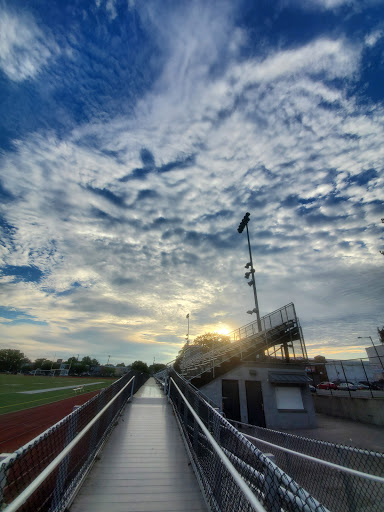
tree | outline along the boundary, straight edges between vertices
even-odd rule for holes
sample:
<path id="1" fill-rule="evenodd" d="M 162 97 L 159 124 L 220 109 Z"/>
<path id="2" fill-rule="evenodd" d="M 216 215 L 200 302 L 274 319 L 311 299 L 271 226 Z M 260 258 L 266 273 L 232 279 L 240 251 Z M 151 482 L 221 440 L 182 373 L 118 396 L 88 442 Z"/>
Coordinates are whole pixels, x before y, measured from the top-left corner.
<path id="1" fill-rule="evenodd" d="M 203 352 L 207 352 L 213 349 L 217 349 L 223 346 L 229 345 L 231 341 L 229 336 L 220 334 L 216 332 L 209 332 L 195 338 L 190 345 L 184 344 L 184 346 L 180 349 L 173 365 L 176 372 L 180 373 L 181 369 L 180 364 L 183 357 L 185 353 L 189 346 L 200 346 L 202 351 Z"/>
<path id="2" fill-rule="evenodd" d="M 384 325 L 381 329 L 377 328 L 378 333 L 381 343 L 383 343 L 384 345 Z"/>
<path id="3" fill-rule="evenodd" d="M 22 367 L 30 362 L 21 351 L 13 349 L 0 349 L 0 371 L 4 371 L 15 372 L 20 371 Z"/>
<path id="4" fill-rule="evenodd" d="M 111 377 L 115 375 L 115 367 L 103 366 L 100 373 L 101 373 L 101 376 L 106 377 Z"/>
<path id="5" fill-rule="evenodd" d="M 225 335 L 220 334 L 216 332 L 209 332 L 199 336 L 193 340 L 192 344 L 200 346 L 205 353 L 210 350 L 219 348 L 221 346 L 230 345 L 230 337 Z"/>
<path id="6" fill-rule="evenodd" d="M 317 375 L 321 382 L 322 381 L 327 381 L 328 377 L 326 368 L 325 363 L 326 363 L 326 359 L 324 356 L 318 355 L 313 358 L 315 365 L 315 375 Z"/>
<path id="7" fill-rule="evenodd" d="M 150 374 L 154 375 L 155 374 L 166 368 L 166 365 L 161 363 L 153 363 L 153 364 L 149 366 L 148 371 L 149 369 Z"/>
<path id="8" fill-rule="evenodd" d="M 145 362 L 138 360 L 134 362 L 133 362 L 131 366 L 131 369 L 143 373 L 149 373 L 149 370 L 147 365 Z"/>
<path id="9" fill-rule="evenodd" d="M 45 370 L 49 370 L 54 367 L 54 365 L 53 361 L 46 359 L 45 359 L 40 367 L 40 369 Z"/>
<path id="10" fill-rule="evenodd" d="M 97 359 L 93 359 L 89 356 L 86 356 L 82 358 L 81 362 L 83 365 L 92 367 L 93 366 L 98 366 L 99 364 L 98 360 Z"/>
<path id="11" fill-rule="evenodd" d="M 33 368 L 36 369 L 38 368 L 41 369 L 44 363 L 47 359 L 45 358 L 37 358 L 33 363 Z"/>
<path id="12" fill-rule="evenodd" d="M 125 367 L 125 366 L 124 362 L 117 364 L 116 367 Z"/>

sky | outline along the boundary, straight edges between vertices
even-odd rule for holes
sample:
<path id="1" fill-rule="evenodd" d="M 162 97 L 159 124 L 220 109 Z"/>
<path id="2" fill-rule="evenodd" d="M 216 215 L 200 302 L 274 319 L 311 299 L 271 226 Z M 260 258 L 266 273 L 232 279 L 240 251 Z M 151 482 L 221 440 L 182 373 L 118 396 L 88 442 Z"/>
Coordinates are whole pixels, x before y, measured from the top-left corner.
<path id="1" fill-rule="evenodd" d="M 309 355 L 346 359 L 365 357 L 370 335 L 378 343 L 377 328 L 384 325 L 383 255 L 384 215 L 384 2 L 379 0 L 232 0 L 228 1 L 76 0 L 0 0 L 0 348 L 19 349 L 32 359 L 91 355 L 103 363 L 129 363 L 138 359 L 148 363 L 172 361 L 184 343 L 190 314 L 190 339 L 209 331 L 227 333 L 256 319 L 245 312 L 254 307 L 252 290 L 244 277 L 244 266 L 249 259 L 246 235 L 236 230 L 245 213 L 250 212 L 249 228 L 261 316 L 294 302 Z"/>

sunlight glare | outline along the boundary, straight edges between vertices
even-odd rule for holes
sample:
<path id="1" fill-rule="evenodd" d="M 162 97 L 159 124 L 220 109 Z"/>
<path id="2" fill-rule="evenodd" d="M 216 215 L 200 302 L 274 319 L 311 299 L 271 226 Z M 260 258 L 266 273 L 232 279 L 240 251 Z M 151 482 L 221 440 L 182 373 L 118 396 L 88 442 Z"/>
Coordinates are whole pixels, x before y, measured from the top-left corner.
<path id="1" fill-rule="evenodd" d="M 224 327 L 222 328 L 221 328 L 215 331 L 216 332 L 219 334 L 223 335 L 227 335 L 231 332 L 230 329 Z"/>

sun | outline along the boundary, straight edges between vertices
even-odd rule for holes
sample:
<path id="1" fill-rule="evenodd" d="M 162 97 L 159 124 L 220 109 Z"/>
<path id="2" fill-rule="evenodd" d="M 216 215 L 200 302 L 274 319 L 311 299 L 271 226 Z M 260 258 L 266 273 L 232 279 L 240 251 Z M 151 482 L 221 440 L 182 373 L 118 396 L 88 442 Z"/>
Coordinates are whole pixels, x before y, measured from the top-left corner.
<path id="1" fill-rule="evenodd" d="M 215 331 L 216 332 L 219 334 L 223 335 L 227 335 L 231 332 L 230 329 L 226 328 L 221 328 Z"/>

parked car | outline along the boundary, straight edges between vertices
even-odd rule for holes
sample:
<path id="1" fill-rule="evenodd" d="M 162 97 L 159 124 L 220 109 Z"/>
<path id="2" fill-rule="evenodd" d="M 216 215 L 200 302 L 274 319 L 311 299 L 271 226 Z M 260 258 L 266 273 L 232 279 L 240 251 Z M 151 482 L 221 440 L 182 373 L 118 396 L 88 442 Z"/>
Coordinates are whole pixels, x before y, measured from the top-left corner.
<path id="1" fill-rule="evenodd" d="M 316 393 L 316 390 L 315 386 L 314 386 L 310 384 L 309 383 L 309 388 L 312 393 Z"/>
<path id="2" fill-rule="evenodd" d="M 316 386 L 318 387 L 316 388 L 321 389 L 325 389 L 329 390 L 332 389 L 337 390 L 337 386 L 335 383 L 331 382 L 322 382 Z"/>
<path id="3" fill-rule="evenodd" d="M 355 391 L 357 390 L 357 386 L 353 384 L 348 382 L 343 382 L 345 383 L 340 383 L 337 387 L 338 390 L 346 390 Z"/>
<path id="4" fill-rule="evenodd" d="M 359 382 L 354 385 L 356 385 L 358 390 L 369 390 L 370 388 L 370 386 L 362 382 Z"/>

